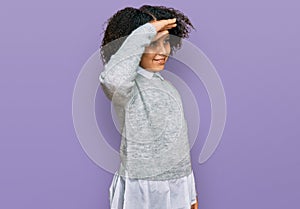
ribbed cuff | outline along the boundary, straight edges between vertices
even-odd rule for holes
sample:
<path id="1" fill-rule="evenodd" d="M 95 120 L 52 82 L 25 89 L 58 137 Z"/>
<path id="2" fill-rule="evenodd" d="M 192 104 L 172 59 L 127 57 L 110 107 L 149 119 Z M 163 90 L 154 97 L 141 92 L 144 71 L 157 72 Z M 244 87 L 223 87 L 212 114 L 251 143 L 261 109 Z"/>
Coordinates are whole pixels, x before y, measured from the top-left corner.
<path id="1" fill-rule="evenodd" d="M 156 29 L 154 25 L 150 23 L 146 23 L 145 25 L 144 23 L 145 29 L 146 31 L 150 33 L 155 33 L 156 35 Z"/>
<path id="2" fill-rule="evenodd" d="M 141 26 L 134 32 L 136 35 L 145 34 L 152 38 L 155 36 L 157 32 L 156 31 L 155 25 L 154 27 L 151 23 L 145 23 L 145 24 Z"/>

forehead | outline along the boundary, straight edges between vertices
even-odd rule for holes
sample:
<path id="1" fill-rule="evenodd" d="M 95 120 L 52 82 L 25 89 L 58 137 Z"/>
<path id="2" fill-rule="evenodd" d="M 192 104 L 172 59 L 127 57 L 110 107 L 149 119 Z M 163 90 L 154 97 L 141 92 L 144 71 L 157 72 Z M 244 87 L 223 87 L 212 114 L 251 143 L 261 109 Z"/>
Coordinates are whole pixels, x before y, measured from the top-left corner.
<path id="1" fill-rule="evenodd" d="M 151 42 L 153 42 L 162 41 L 170 37 L 170 36 L 171 35 L 168 34 L 164 35 L 158 39 L 157 39 Z"/>

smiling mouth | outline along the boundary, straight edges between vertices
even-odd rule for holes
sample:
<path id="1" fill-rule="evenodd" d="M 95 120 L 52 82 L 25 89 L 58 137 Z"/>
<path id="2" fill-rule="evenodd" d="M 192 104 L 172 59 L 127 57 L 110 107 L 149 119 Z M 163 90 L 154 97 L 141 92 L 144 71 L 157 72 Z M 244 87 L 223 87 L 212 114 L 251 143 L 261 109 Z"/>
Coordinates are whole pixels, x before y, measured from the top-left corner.
<path id="1" fill-rule="evenodd" d="M 154 61 L 159 63 L 160 64 L 164 64 L 166 60 L 166 58 L 163 58 L 159 59 L 153 59 Z"/>

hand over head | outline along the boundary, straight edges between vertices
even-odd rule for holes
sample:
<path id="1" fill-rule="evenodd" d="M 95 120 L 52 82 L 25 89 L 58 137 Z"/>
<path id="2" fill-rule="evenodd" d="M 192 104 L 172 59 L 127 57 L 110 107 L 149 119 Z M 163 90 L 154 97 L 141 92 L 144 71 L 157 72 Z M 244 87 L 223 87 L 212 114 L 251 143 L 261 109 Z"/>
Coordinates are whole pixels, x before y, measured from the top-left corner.
<path id="1" fill-rule="evenodd" d="M 176 22 L 176 18 L 174 18 L 172 19 L 155 20 L 154 20 L 150 22 L 156 29 L 157 33 L 156 37 L 155 35 L 154 41 L 169 33 L 168 30 L 173 28 L 177 26 Z"/>

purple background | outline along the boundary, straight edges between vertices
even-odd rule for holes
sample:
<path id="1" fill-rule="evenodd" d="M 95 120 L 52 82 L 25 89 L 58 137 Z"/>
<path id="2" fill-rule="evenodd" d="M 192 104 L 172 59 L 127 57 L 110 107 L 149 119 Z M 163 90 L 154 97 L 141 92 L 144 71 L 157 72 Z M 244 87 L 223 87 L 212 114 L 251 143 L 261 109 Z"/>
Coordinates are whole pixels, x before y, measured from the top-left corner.
<path id="1" fill-rule="evenodd" d="M 72 118 L 72 94 L 76 79 L 84 62 L 100 47 L 100 37 L 103 22 L 119 9 L 128 6 L 140 6 L 144 4 L 154 4 L 171 6 L 182 11 L 189 16 L 197 30 L 192 33 L 190 41 L 202 49 L 215 66 L 223 82 L 227 101 L 227 121 L 221 143 L 211 158 L 205 163 L 201 165 L 197 163 L 199 153 L 208 132 L 210 119 L 209 101 L 199 81 L 190 76 L 189 85 L 192 89 L 202 88 L 196 98 L 200 104 L 201 120 L 200 134 L 191 152 L 199 199 L 199 209 L 266 209 L 299 208 L 300 184 L 299 128 L 300 48 L 300 17 L 299 13 L 300 5 L 298 1 L 273 1 L 269 0 L 239 1 L 235 0 L 223 1 L 128 1 L 51 1 L 45 2 L 31 0 L 15 2 L 2 1 L 0 9 L 1 37 L 0 67 L 1 71 L 0 82 L 1 100 L 0 119 L 1 123 L 0 140 L 0 208 L 11 209 L 29 208 L 34 209 L 76 209 L 109 208 L 108 189 L 113 175 L 100 168 L 90 160 L 81 147 L 75 133 Z M 99 90 L 97 101 L 103 96 Z"/>

